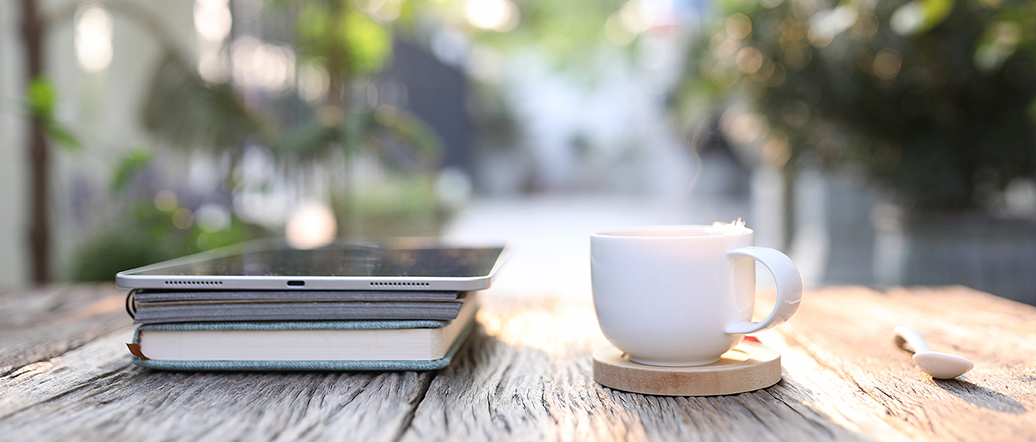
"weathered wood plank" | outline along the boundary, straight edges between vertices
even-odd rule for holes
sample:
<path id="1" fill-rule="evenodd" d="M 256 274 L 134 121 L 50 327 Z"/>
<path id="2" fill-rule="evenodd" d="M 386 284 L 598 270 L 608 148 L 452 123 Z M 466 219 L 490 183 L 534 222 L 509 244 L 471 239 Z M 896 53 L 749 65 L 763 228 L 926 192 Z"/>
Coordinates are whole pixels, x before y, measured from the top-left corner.
<path id="1" fill-rule="evenodd" d="M 130 325 L 132 321 L 124 311 L 124 300 L 127 290 L 119 289 L 110 284 L 96 285 L 48 286 L 19 291 L 7 291 L 0 294 L 0 375 L 8 374 L 27 364 L 48 360 L 103 336 Z"/>
<path id="2" fill-rule="evenodd" d="M 43 404 L 0 420 L 0 431 L 19 440 L 68 440 L 87 433 L 91 439 L 154 439 L 195 441 L 256 440 L 394 440 L 409 417 L 431 374 L 410 372 L 377 374 L 355 374 L 167 373 L 147 372 L 134 366 Z"/>
<path id="3" fill-rule="evenodd" d="M 403 440 L 444 439 L 456 437 L 565 440 L 582 439 L 671 439 L 690 440 L 749 439 L 753 440 L 830 439 L 1030 440 L 1036 436 L 1036 387 L 1031 369 L 1031 355 L 1036 353 L 1036 309 L 959 287 L 933 289 L 901 289 L 885 293 L 859 288 L 834 288 L 807 294 L 798 315 L 779 329 L 762 334 L 762 340 L 782 353 L 785 377 L 780 384 L 760 392 L 712 398 L 672 398 L 636 395 L 603 388 L 592 382 L 588 354 L 603 343 L 589 301 L 490 299 L 479 317 L 486 329 L 471 341 L 458 361 L 434 380 Z M 905 323 L 929 334 L 932 346 L 976 360 L 976 369 L 960 380 L 934 381 L 914 367 L 909 354 L 892 344 L 892 327 Z"/>
<path id="4" fill-rule="evenodd" d="M 847 385 L 868 397 L 853 396 L 861 403 L 845 407 L 833 402 L 846 394 L 814 403 L 820 409 L 868 432 L 874 425 L 873 416 L 880 416 L 882 423 L 913 438 L 937 440 L 1031 440 L 1036 437 L 1036 385 L 1032 370 L 1032 355 L 1036 350 L 1036 308 L 960 287 L 934 289 L 897 289 L 882 293 L 860 288 L 832 288 L 810 293 L 803 301 L 799 314 L 778 330 L 763 335 L 764 342 L 786 355 L 785 367 L 791 378 L 811 391 L 821 393 L 835 382 L 828 376 L 799 376 L 789 356 L 803 354 Z M 959 354 L 976 362 L 976 369 L 957 380 L 943 381 L 931 379 L 914 366 L 910 354 L 892 344 L 894 325 L 910 325 L 925 334 L 933 349 Z M 859 411 L 868 407 L 876 413 L 869 415 Z"/>
<path id="5" fill-rule="evenodd" d="M 67 440 L 89 435 L 89 439 L 161 438 L 171 440 L 310 440 L 335 439 L 395 440 L 425 392 L 433 373 L 192 373 L 150 371 L 131 365 L 125 345 L 133 327 L 123 308 L 125 291 L 107 285 L 52 287 L 0 294 L 0 362 L 4 368 L 0 373 L 0 434 L 19 440 Z"/>
<path id="6" fill-rule="evenodd" d="M 0 378 L 0 419 L 5 418 L 20 411 L 83 387 L 97 379 L 102 378 L 127 367 L 131 363 L 126 355 L 125 344 L 131 338 L 131 328 L 104 337 L 58 357 L 24 366 Z"/>
<path id="7" fill-rule="evenodd" d="M 485 328 L 471 339 L 457 361 L 434 379 L 402 440 L 492 439 L 521 440 L 708 440 L 727 439 L 764 440 L 860 440 L 866 437 L 835 422 L 803 402 L 811 393 L 785 381 L 768 390 L 722 397 L 696 398 L 645 396 L 603 388 L 592 380 L 590 352 L 604 343 L 589 301 L 489 299 L 479 317 Z"/>
<path id="8" fill-rule="evenodd" d="M 94 440 L 114 440 L 153 439 L 194 441 L 257 440 L 314 440 L 343 439 L 392 441 L 401 433 L 434 373 L 401 372 L 397 373 L 184 373 L 151 371 L 131 365 L 124 344 L 129 335 L 127 330 L 95 341 L 55 359 L 26 366 L 0 381 L 0 433 L 15 440 L 60 441 L 83 438 L 83 434 Z"/>
<path id="9" fill-rule="evenodd" d="M 85 295 L 44 292 L 27 303 L 0 293 L 0 330 L 31 330 L 17 339 L 47 348 L 43 360 L 9 359 L 24 362 L 0 376 L 0 434 L 19 440 L 61 440 L 89 435 L 91 439 L 159 438 L 176 440 L 275 439 L 451 440 L 456 439 L 558 440 L 609 439 L 637 440 L 800 439 L 847 440 L 1031 440 L 1036 437 L 1036 382 L 1031 361 L 1036 348 L 1036 309 L 965 289 L 896 289 L 883 293 L 861 288 L 833 288 L 807 293 L 799 313 L 788 323 L 759 337 L 782 355 L 785 380 L 761 392 L 710 398 L 669 398 L 624 393 L 599 386 L 592 380 L 590 352 L 605 343 L 588 299 L 485 297 L 479 328 L 450 367 L 438 373 L 171 373 L 143 370 L 131 365 L 124 347 L 129 320 L 102 300 L 115 296 L 121 304 L 121 293 Z M 925 333 L 934 349 L 961 354 L 976 361 L 976 369 L 958 381 L 933 381 L 913 366 L 910 355 L 892 344 L 892 326 L 907 324 Z M 44 323 L 5 318 L 14 311 L 33 312 L 28 316 L 54 321 L 64 332 L 43 336 Z M 76 329 L 97 335 L 107 327 L 118 331 L 87 339 L 69 336 Z M 4 344 L 20 352 L 15 338 Z"/>

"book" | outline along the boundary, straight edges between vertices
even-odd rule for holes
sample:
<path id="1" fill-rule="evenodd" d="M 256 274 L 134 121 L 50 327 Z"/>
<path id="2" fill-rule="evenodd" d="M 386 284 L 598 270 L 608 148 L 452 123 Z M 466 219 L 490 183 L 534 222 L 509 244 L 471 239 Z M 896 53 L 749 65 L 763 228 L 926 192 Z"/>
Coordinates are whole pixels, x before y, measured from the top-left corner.
<path id="1" fill-rule="evenodd" d="M 415 320 L 397 321 L 307 321 L 171 323 L 144 325 L 137 329 L 129 346 L 135 364 L 149 368 L 177 370 L 431 370 L 447 366 L 474 326 L 478 303 L 474 296 L 468 296 L 456 317 L 450 321 Z"/>
<path id="2" fill-rule="evenodd" d="M 467 295 L 463 292 L 430 292 L 426 293 L 408 292 L 399 293 L 389 292 L 308 291 L 268 292 L 251 291 L 191 292 L 174 292 L 132 291 L 127 302 L 137 324 L 188 322 L 257 321 L 420 320 L 449 321 L 456 317 Z"/>

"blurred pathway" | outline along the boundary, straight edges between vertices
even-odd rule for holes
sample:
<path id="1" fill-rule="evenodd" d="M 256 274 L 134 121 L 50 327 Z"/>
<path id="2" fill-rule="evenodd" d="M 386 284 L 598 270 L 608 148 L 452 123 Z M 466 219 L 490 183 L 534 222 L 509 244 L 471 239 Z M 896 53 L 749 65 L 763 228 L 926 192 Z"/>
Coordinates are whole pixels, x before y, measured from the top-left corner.
<path id="1" fill-rule="evenodd" d="M 446 227 L 443 236 L 448 239 L 471 241 L 490 241 L 507 242 L 514 253 L 493 284 L 493 292 L 514 295 L 533 293 L 570 297 L 590 297 L 589 235 L 595 232 L 639 226 L 665 224 L 710 224 L 716 221 L 727 222 L 750 215 L 749 199 L 697 195 L 678 200 L 666 200 L 621 196 L 557 196 L 511 199 L 477 200 L 458 213 Z"/>

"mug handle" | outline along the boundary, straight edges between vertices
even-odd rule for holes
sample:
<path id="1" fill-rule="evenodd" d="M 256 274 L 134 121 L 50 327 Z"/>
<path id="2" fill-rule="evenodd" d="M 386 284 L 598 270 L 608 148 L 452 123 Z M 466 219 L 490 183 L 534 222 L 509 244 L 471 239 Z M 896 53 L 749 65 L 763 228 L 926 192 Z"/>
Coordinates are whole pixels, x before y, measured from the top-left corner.
<path id="1" fill-rule="evenodd" d="M 777 302 L 772 312 L 761 322 L 741 321 L 728 325 L 725 329 L 726 333 L 733 334 L 748 334 L 766 330 L 781 324 L 788 320 L 797 310 L 801 299 L 802 291 L 802 283 L 800 275 L 795 265 L 788 256 L 777 250 L 765 247 L 747 246 L 728 251 L 728 257 L 740 256 L 752 258 L 763 264 L 773 276 L 776 284 L 777 294 Z"/>

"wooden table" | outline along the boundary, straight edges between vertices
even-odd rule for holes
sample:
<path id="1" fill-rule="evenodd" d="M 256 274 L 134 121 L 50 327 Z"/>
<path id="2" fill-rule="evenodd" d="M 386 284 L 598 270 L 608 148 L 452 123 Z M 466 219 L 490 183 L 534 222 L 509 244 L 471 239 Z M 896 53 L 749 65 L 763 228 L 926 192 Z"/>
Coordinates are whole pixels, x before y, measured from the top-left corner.
<path id="1" fill-rule="evenodd" d="M 783 355 L 784 379 L 764 391 L 720 397 L 696 398 L 642 396 L 604 388 L 592 381 L 590 351 L 604 344 L 589 299 L 485 297 L 479 327 L 450 367 L 438 372 L 337 373 L 188 373 L 151 371 L 131 365 L 125 345 L 132 325 L 123 310 L 123 291 L 110 286 L 79 285 L 10 291 L 0 294 L 0 440 L 366 440 L 718 440 L 1036 440 L 1036 308 L 959 287 L 878 291 L 861 288 L 832 288 L 806 293 L 799 314 L 778 329 L 758 335 L 762 341 Z M 977 362 L 974 370 L 959 380 L 934 381 L 914 367 L 908 353 L 892 345 L 892 327 L 908 323 L 927 335 L 934 349 L 961 354 Z"/>

